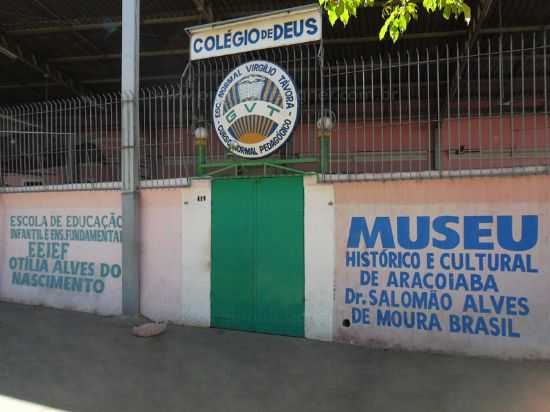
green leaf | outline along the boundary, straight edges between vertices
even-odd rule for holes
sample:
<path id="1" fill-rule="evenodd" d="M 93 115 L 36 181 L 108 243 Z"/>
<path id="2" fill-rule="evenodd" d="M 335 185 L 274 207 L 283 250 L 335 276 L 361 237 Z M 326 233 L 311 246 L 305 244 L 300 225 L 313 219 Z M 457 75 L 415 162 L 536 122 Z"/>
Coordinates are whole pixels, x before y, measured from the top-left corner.
<path id="1" fill-rule="evenodd" d="M 435 0 L 423 0 L 423 5 L 426 10 L 430 12 L 432 12 L 436 9 L 437 5 L 437 1 Z"/>
<path id="2" fill-rule="evenodd" d="M 346 3 L 343 1 L 339 1 L 336 6 L 336 12 L 338 16 L 341 16 L 344 11 L 346 8 Z"/>
<path id="3" fill-rule="evenodd" d="M 400 35 L 406 31 L 411 20 L 417 20 L 419 16 L 419 5 L 429 13 L 441 13 L 446 20 L 453 16 L 457 18 L 463 15 L 468 24 L 471 18 L 471 10 L 469 5 L 463 0 L 385 0 L 382 10 L 382 16 L 384 22 L 379 32 L 379 36 L 380 40 L 384 39 L 389 32 L 390 37 L 395 43 Z M 334 25 L 339 19 L 344 26 L 348 24 L 351 17 L 355 17 L 360 7 L 371 7 L 375 5 L 378 0 L 319 0 L 319 4 L 327 13 L 330 24 Z"/>
<path id="4" fill-rule="evenodd" d="M 344 25 L 347 25 L 350 16 L 347 9 L 345 9 L 340 15 L 340 20 L 342 21 Z"/>
<path id="5" fill-rule="evenodd" d="M 336 12 L 333 10 L 328 10 L 327 12 L 330 24 L 333 25 L 334 25 L 337 20 L 338 20 L 338 16 Z"/>
<path id="6" fill-rule="evenodd" d="M 394 43 L 398 40 L 400 32 L 399 34 L 399 31 L 397 25 L 393 24 L 392 25 L 390 29 L 390 36 L 392 39 Z"/>
<path id="7" fill-rule="evenodd" d="M 385 22 L 381 28 L 379 34 L 379 40 L 383 40 L 386 35 L 390 22 L 389 18 L 388 20 L 385 21 Z"/>
<path id="8" fill-rule="evenodd" d="M 399 18 L 398 22 L 398 26 L 401 32 L 405 31 L 407 26 L 407 23 L 405 15 L 402 14 Z"/>
<path id="9" fill-rule="evenodd" d="M 464 3 L 462 7 L 463 8 L 464 16 L 465 19 L 467 24 L 469 24 L 471 19 L 471 9 L 468 5 Z"/>

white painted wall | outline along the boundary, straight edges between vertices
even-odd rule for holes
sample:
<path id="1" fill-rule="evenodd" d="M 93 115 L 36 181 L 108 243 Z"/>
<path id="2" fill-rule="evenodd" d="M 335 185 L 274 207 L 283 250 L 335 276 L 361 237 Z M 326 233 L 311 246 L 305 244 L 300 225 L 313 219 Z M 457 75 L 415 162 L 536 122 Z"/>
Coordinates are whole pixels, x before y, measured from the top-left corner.
<path id="1" fill-rule="evenodd" d="M 107 231 L 120 231 L 120 196 L 116 192 L 17 193 L 0 195 L 0 216 L 2 220 L 0 236 L 0 300 L 36 305 L 43 305 L 61 309 L 69 309 L 108 315 L 121 315 L 122 292 L 121 279 L 121 243 L 114 241 L 67 240 L 67 231 L 77 230 L 88 231 L 101 231 L 103 237 Z M 41 267 L 30 267 L 14 263 L 19 259 L 27 257 L 35 263 L 38 247 L 48 248 L 54 245 L 68 244 L 66 255 L 45 256 L 37 260 L 47 263 Z M 17 218 L 22 216 L 35 218 L 48 223 L 38 227 L 30 223 L 17 223 Z M 101 265 L 117 266 L 116 276 L 101 276 Z M 37 237 L 32 239 L 24 238 L 19 234 L 34 229 Z M 89 218 L 80 225 L 74 226 L 75 219 Z M 102 286 L 95 290 L 91 285 Z M 73 286 L 80 283 L 78 289 Z"/>
<path id="2" fill-rule="evenodd" d="M 333 185 L 325 184 L 318 184 L 315 176 L 304 177 L 304 207 L 305 213 L 304 224 L 305 276 L 305 335 L 307 338 L 330 341 L 333 337 L 334 272 L 335 268 L 334 254 L 335 217 L 334 194 Z"/>
<path id="3" fill-rule="evenodd" d="M 194 180 L 191 187 L 184 190 L 182 196 L 183 203 L 182 210 L 182 247 L 181 251 L 183 262 L 183 313 L 182 317 L 185 324 L 199 326 L 209 327 L 211 319 L 210 303 L 211 281 L 211 189 L 210 180 Z"/>

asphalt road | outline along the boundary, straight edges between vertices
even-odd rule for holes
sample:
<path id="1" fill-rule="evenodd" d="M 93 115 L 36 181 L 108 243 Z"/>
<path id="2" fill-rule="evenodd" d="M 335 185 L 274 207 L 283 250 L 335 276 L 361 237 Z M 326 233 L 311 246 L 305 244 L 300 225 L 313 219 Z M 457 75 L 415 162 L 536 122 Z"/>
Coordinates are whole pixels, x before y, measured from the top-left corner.
<path id="1" fill-rule="evenodd" d="M 0 303 L 0 411 L 61 409 L 80 412 L 97 411 L 262 411 L 370 411 L 429 412 L 450 411 L 465 412 L 550 411 L 550 362 L 509 361 L 420 353 L 395 352 L 291 338 L 170 325 L 165 335 L 148 339 L 132 337 L 131 326 L 137 321 L 123 318 L 104 318 L 92 315 L 4 303 Z"/>

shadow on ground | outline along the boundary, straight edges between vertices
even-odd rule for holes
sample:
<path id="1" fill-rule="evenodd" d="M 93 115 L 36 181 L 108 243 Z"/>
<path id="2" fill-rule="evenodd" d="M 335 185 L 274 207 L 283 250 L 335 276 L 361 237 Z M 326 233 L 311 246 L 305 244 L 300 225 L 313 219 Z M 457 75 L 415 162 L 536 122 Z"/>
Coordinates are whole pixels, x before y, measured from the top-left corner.
<path id="1" fill-rule="evenodd" d="M 522 411 L 550 411 L 550 362 L 507 361 L 416 353 L 386 351 L 282 337 L 187 327 L 170 326 L 164 336 L 148 339 L 131 336 L 131 319 L 103 318 L 91 315 L 4 303 L 0 303 L 0 411 L 2 399 L 17 399 L 48 407 L 79 412 L 104 411 L 341 411 L 469 411 Z"/>

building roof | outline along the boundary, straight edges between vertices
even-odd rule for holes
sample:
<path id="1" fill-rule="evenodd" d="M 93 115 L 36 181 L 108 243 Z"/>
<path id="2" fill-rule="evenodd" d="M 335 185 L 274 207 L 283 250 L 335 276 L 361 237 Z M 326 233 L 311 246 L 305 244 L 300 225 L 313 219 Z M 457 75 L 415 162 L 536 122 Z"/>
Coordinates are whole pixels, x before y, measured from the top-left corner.
<path id="1" fill-rule="evenodd" d="M 118 90 L 120 86 L 121 2 L 109 0 L 19 0 L 7 2 L 0 6 L 0 106 L 52 98 L 67 97 L 85 93 L 100 93 Z M 494 36 L 501 32 L 525 32 L 543 28 L 550 20 L 550 3 L 546 0 L 468 0 L 479 23 L 467 27 L 462 20 L 445 20 L 439 15 L 421 15 L 418 21 L 411 25 L 406 35 L 395 45 L 388 40 L 380 42 L 377 34 L 382 22 L 380 6 L 365 10 L 345 28 L 339 22 L 334 28 L 325 20 L 325 54 L 328 60 L 351 60 L 355 58 L 385 55 L 398 51 L 433 48 L 449 42 L 466 41 L 473 33 L 477 36 Z M 141 0 L 141 78 L 142 86 L 176 81 L 188 62 L 188 37 L 184 28 L 197 24 L 222 20 L 311 3 L 313 0 L 278 0 L 274 2 L 261 2 L 249 0 Z"/>

